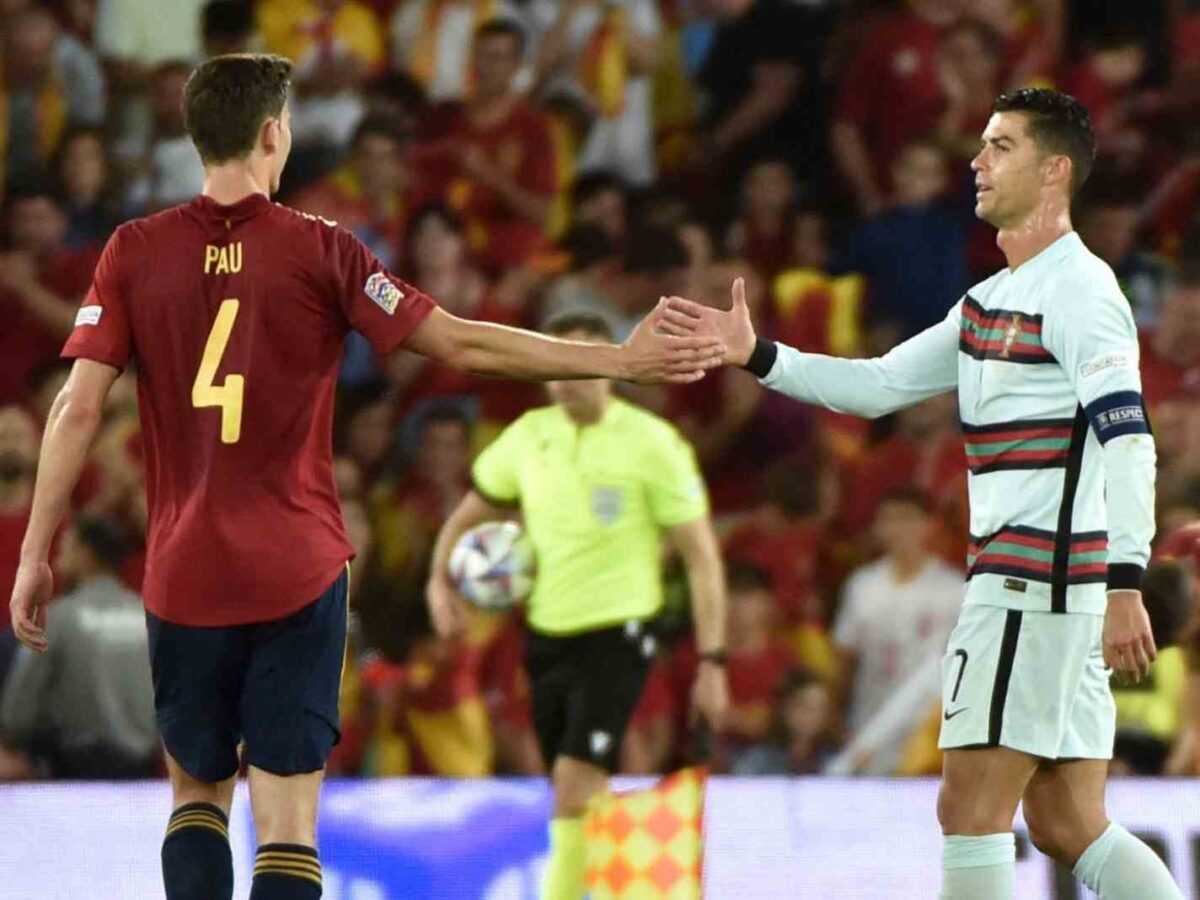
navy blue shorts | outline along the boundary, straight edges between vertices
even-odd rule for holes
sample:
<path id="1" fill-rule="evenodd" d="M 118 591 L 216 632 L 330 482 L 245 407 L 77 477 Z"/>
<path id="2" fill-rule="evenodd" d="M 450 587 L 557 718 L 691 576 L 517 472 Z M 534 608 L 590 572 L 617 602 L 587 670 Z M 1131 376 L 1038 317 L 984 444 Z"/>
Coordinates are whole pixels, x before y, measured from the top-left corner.
<path id="1" fill-rule="evenodd" d="M 261 623 L 218 627 L 187 626 L 166 622 L 147 612 L 147 619 L 157 721 L 166 749 L 187 773 L 201 782 L 214 783 L 235 775 L 239 769 L 238 744 L 245 740 L 244 757 L 249 764 L 278 776 L 320 771 L 340 737 L 338 703 L 346 639 L 347 611 L 347 574 L 344 570 L 320 598 L 284 619 Z"/>

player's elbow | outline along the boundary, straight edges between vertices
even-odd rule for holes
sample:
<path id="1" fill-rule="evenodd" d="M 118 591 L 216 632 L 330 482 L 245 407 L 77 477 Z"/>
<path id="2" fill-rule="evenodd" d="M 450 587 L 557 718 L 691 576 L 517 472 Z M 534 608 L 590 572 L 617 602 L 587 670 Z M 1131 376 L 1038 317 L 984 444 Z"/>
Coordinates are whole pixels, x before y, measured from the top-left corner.
<path id="1" fill-rule="evenodd" d="M 85 428 L 97 426 L 103 417 L 104 397 L 98 396 L 92 392 L 77 389 L 68 384 L 59 393 L 50 417 L 58 427 Z"/>

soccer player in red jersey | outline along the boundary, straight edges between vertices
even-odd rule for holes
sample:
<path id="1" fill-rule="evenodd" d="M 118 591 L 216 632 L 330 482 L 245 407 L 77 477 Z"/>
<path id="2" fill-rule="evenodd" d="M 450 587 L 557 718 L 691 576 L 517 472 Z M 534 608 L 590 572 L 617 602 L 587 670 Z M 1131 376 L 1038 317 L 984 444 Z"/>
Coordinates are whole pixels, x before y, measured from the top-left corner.
<path id="1" fill-rule="evenodd" d="M 425 295 L 388 272 L 348 230 L 271 202 L 291 146 L 288 99 L 291 62 L 271 55 L 243 55 L 212 58 L 191 74 L 184 97 L 188 130 L 206 167 L 205 192 L 194 201 L 118 228 L 104 252 L 63 354 L 76 362 L 48 417 L 31 515 L 11 603 L 15 634 L 34 651 L 46 650 L 45 607 L 54 590 L 47 554 L 98 427 L 107 391 L 126 364 L 137 364 L 149 514 L 145 598 L 158 713 L 175 803 L 161 852 L 167 900 L 229 900 L 233 872 L 226 828 L 242 741 L 259 844 L 251 900 L 311 900 L 321 895 L 321 868 L 315 845 L 317 801 L 326 758 L 339 737 L 337 697 L 345 643 L 346 565 L 353 554 L 339 511 L 331 460 L 331 426 L 337 366 L 348 330 L 360 330 L 382 355 L 403 347 L 473 372 L 534 380 L 591 377 L 689 382 L 720 361 L 723 347 L 716 338 L 682 340 L 660 334 L 654 313 L 620 346 L 563 341 L 450 316 Z"/>

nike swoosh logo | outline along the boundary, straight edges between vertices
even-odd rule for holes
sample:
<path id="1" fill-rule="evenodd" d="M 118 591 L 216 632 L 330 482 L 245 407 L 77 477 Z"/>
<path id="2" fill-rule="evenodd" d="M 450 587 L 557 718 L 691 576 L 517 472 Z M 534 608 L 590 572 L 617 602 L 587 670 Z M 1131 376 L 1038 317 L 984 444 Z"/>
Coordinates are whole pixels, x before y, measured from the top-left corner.
<path id="1" fill-rule="evenodd" d="M 966 711 L 969 708 L 962 708 L 951 713 L 948 711 L 944 712 L 944 720 L 948 721 L 961 713 Z"/>

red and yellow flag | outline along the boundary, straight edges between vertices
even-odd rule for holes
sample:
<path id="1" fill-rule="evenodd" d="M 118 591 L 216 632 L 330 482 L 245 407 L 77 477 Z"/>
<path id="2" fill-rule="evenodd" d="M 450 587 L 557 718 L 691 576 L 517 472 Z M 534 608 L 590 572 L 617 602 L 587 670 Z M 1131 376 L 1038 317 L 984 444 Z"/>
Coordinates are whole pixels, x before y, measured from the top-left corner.
<path id="1" fill-rule="evenodd" d="M 680 770 L 648 790 L 605 795 L 592 802 L 586 821 L 588 862 L 587 879 L 590 900 L 697 900 L 701 897 L 704 793 L 707 771 L 701 767 Z"/>

